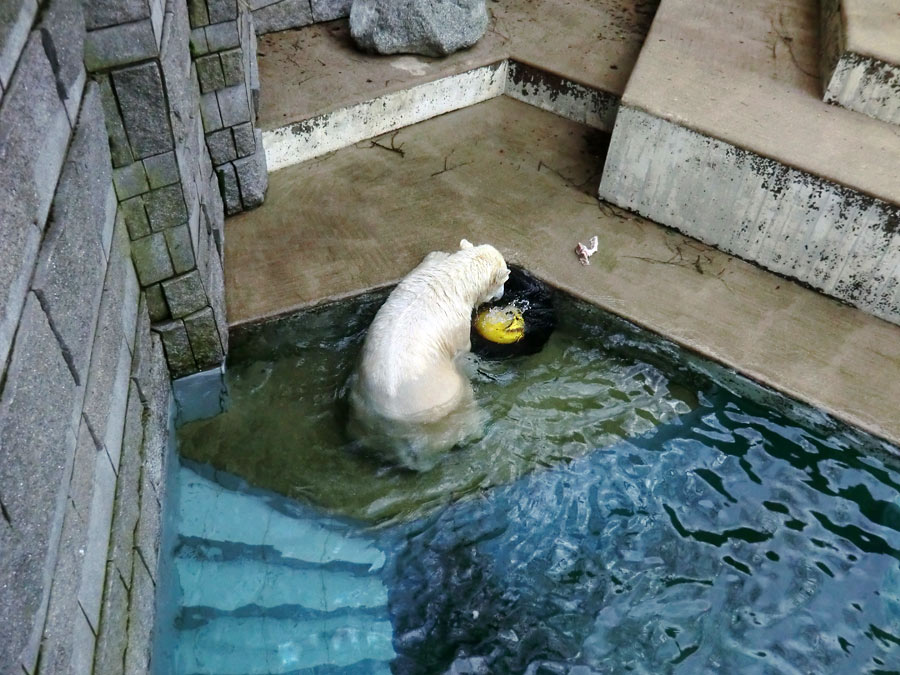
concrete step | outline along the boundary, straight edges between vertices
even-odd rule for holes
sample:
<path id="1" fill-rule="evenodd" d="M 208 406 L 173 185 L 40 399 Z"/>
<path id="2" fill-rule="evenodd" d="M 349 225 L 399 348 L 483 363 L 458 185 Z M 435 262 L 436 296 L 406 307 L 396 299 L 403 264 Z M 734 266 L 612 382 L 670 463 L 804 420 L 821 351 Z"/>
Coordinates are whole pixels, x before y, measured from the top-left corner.
<path id="1" fill-rule="evenodd" d="M 359 576 L 348 572 L 311 568 L 295 568 L 259 560 L 210 561 L 193 558 L 177 557 L 175 566 L 183 592 L 182 603 L 185 607 L 207 607 L 225 611 L 233 611 L 251 605 L 267 608 L 289 605 L 325 612 L 349 608 L 378 608 L 387 606 L 387 590 L 378 576 Z"/>
<path id="2" fill-rule="evenodd" d="M 894 0 L 821 0 L 820 21 L 821 58 L 820 65 L 824 92 L 823 100 L 892 124 L 900 125 L 900 6 Z"/>
<path id="3" fill-rule="evenodd" d="M 308 670 L 322 668 L 314 672 L 391 673 L 387 663 L 395 656 L 392 644 L 392 627 L 388 620 L 374 620 L 370 617 L 348 617 L 307 620 L 294 620 L 269 617 L 220 617 L 191 630 L 182 631 L 175 653 L 176 672 L 194 675 L 262 675 L 301 674 Z"/>
<path id="4" fill-rule="evenodd" d="M 186 468 L 179 473 L 179 535 L 183 538 L 194 538 L 216 542 L 230 542 L 271 548 L 271 555 L 290 560 L 321 564 L 336 562 L 351 563 L 373 571 L 384 566 L 385 556 L 371 542 L 347 535 L 348 527 L 340 522 L 321 518 L 311 519 L 283 512 L 269 503 L 265 496 L 231 490 Z"/>
<path id="5" fill-rule="evenodd" d="M 818 76 L 817 0 L 727 0 L 699 3 L 692 0 L 663 0 L 621 101 L 598 196 L 780 274 L 791 277 L 893 323 L 900 323 L 900 136 L 894 126 L 821 102 Z"/>
<path id="6" fill-rule="evenodd" d="M 318 516 L 281 497 L 245 486 L 235 477 L 209 469 L 183 466 L 179 470 L 176 519 L 178 534 L 174 568 L 180 592 L 175 610 L 174 661 L 178 673 L 221 675 L 293 673 L 390 673 L 387 663 L 394 657 L 386 589 L 379 574 L 386 557 L 370 540 L 349 534 L 349 526 L 331 518 Z"/>
<path id="7" fill-rule="evenodd" d="M 407 55 L 375 56 L 362 54 L 354 48 L 346 21 L 337 21 L 264 36 L 260 42 L 261 107 L 259 118 L 270 172 L 503 94 L 598 129 L 611 130 L 618 102 L 659 0 L 572 2 L 564 0 L 512 0 L 491 6 L 491 24 L 485 36 L 472 48 L 439 60 Z"/>

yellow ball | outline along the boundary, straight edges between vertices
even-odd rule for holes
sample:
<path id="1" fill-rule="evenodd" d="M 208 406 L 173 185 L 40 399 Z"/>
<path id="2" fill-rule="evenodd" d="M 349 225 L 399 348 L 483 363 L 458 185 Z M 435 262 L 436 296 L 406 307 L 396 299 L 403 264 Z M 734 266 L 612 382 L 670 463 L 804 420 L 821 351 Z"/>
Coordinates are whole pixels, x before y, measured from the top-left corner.
<path id="1" fill-rule="evenodd" d="M 525 336 L 525 322 L 521 310 L 514 305 L 509 305 L 505 307 L 493 307 L 483 310 L 476 316 L 474 325 L 477 332 L 488 341 L 500 344 L 511 344 L 517 342 Z"/>

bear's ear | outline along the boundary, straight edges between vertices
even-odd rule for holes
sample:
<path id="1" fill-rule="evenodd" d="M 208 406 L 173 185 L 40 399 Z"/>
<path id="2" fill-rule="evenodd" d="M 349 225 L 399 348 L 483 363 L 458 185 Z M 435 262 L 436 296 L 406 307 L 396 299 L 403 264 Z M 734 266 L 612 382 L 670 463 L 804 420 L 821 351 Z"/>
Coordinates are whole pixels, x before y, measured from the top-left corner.
<path id="1" fill-rule="evenodd" d="M 473 248 L 473 244 L 466 239 L 462 239 L 459 244 L 459 246 L 460 250 L 464 250 Z"/>

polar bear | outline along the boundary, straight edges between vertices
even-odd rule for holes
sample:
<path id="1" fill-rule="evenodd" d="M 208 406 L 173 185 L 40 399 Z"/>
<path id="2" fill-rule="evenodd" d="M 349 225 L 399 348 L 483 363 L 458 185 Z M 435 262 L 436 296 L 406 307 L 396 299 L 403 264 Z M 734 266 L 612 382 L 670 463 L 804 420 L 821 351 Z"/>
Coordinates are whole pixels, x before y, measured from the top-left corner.
<path id="1" fill-rule="evenodd" d="M 475 246 L 463 238 L 456 253 L 432 252 L 401 281 L 378 311 L 368 330 L 354 381 L 351 386 L 351 431 L 366 445 L 382 451 L 389 450 L 392 459 L 414 469 L 427 468 L 440 453 L 471 436 L 478 424 L 471 386 L 461 369 L 460 358 L 470 351 L 470 322 L 473 308 L 483 303 L 502 297 L 509 270 L 502 255 L 491 245 Z"/>

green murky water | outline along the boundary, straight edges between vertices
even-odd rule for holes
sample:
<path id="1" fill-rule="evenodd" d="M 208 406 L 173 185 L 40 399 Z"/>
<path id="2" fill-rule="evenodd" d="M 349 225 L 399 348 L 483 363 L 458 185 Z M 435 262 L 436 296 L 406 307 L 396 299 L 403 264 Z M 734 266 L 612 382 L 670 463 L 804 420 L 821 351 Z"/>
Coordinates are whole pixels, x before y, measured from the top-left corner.
<path id="1" fill-rule="evenodd" d="M 479 441 L 452 451 L 431 470 L 419 473 L 388 465 L 359 447 L 347 434 L 346 386 L 368 325 L 385 296 L 375 294 L 353 302 L 337 304 L 247 330 L 234 338 L 227 376 L 230 399 L 229 411 L 215 418 L 187 424 L 180 431 L 181 455 L 239 475 L 255 485 L 318 505 L 330 511 L 378 523 L 397 518 L 408 519 L 469 494 L 512 481 L 536 468 L 553 466 L 649 430 L 697 406 L 688 372 L 668 372 L 650 362 L 661 347 L 648 337 L 644 344 L 624 345 L 619 322 L 588 305 L 559 297 L 559 325 L 541 353 L 498 362 L 473 358 L 470 364 L 477 401 L 489 420 Z"/>

